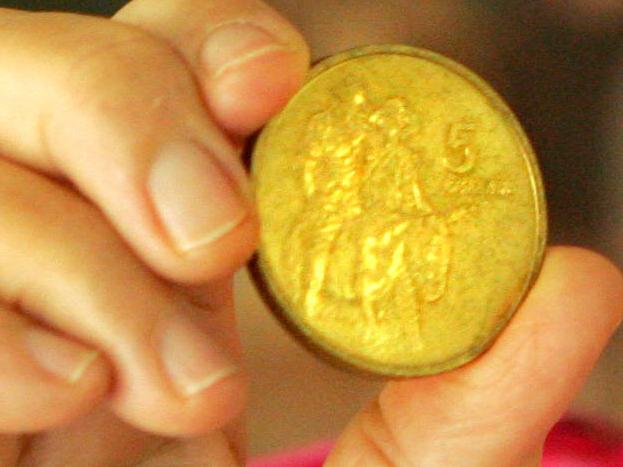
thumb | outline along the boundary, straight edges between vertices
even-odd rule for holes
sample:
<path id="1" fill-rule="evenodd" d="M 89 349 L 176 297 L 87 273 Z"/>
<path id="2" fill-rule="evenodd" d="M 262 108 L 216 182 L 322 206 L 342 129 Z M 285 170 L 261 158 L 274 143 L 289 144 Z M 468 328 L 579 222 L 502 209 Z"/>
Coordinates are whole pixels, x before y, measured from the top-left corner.
<path id="1" fill-rule="evenodd" d="M 611 263 L 596 254 L 576 248 L 558 247 L 549 251 L 539 280 L 510 324 L 489 351 L 471 364 L 449 373 L 418 379 L 390 382 L 375 401 L 357 415 L 340 438 L 326 466 L 392 465 L 513 466 L 539 466 L 541 449 L 546 435 L 567 408 L 621 319 L 623 312 L 623 283 L 621 274 Z"/>

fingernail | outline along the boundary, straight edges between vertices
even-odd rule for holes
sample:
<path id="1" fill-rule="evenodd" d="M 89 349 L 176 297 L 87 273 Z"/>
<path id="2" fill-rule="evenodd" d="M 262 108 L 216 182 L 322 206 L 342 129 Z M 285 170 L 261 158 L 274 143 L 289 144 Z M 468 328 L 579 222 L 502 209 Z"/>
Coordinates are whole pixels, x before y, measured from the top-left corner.
<path id="1" fill-rule="evenodd" d="M 181 394 L 188 397 L 196 394 L 208 388 L 239 371 L 237 366 L 211 338 L 197 327 L 187 318 L 181 315 L 174 315 L 167 318 L 160 340 L 160 350 L 164 367 L 175 386 Z"/>
<path id="2" fill-rule="evenodd" d="M 67 340 L 42 329 L 32 328 L 25 332 L 25 340 L 26 346 L 34 360 L 43 368 L 54 375 L 70 383 L 75 383 L 80 380 L 90 366 L 99 356 L 98 352 L 90 350 L 79 344 Z"/>
<path id="3" fill-rule="evenodd" d="M 175 143 L 161 148 L 153 163 L 148 183 L 148 189 L 157 213 L 177 249 L 182 252 L 187 252 L 214 242 L 236 228 L 248 216 L 248 202 L 243 195 L 244 189 L 238 188 L 219 162 L 208 152 L 193 144 Z"/>
<path id="4" fill-rule="evenodd" d="M 241 21 L 224 24 L 213 30 L 207 37 L 202 53 L 202 60 L 210 75 L 214 79 L 231 69 L 260 56 L 277 51 L 290 51 L 288 47 L 280 42 L 269 32 L 251 23 Z"/>

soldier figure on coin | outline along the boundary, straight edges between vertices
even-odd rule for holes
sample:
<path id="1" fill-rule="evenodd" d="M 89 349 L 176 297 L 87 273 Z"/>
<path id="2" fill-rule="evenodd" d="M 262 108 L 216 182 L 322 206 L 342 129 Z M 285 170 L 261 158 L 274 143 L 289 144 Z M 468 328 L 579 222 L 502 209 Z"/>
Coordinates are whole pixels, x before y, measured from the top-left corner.
<path id="1" fill-rule="evenodd" d="M 369 120 L 374 125 L 368 137 L 375 142 L 369 153 L 362 193 L 365 213 L 361 223 L 362 236 L 360 250 L 361 289 L 362 305 L 370 322 L 379 323 L 395 308 L 413 310 L 412 319 L 419 321 L 422 302 L 432 302 L 440 298 L 445 290 L 450 256 L 450 245 L 446 221 L 435 209 L 425 194 L 418 168 L 425 154 L 423 148 L 418 145 L 422 125 L 417 114 L 403 98 L 389 98 L 370 115 Z M 419 336 L 411 336 L 418 347 L 422 344 Z M 419 325 L 412 328 L 419 330 Z"/>
<path id="2" fill-rule="evenodd" d="M 308 256 L 299 273 L 300 298 L 311 320 L 327 309 L 321 307 L 321 295 L 340 301 L 356 301 L 362 311 L 368 340 L 378 337 L 374 330 L 392 317 L 388 312 L 396 305 L 413 310 L 413 320 L 419 320 L 420 301 L 435 301 L 445 289 L 449 258 L 448 235 L 444 220 L 437 216 L 424 196 L 418 175 L 417 166 L 421 150 L 416 144 L 420 123 L 403 98 L 389 98 L 377 105 L 371 103 L 366 92 L 365 82 L 359 83 L 351 79 L 336 92 L 338 104 L 312 117 L 308 127 L 305 149 L 304 178 L 306 205 L 292 230 L 292 241 L 300 242 Z M 407 241 L 414 228 L 420 241 L 415 243 Z M 411 337 L 416 346 L 421 346 L 420 333 Z M 397 279 L 410 278 L 407 284 Z"/>
<path id="3" fill-rule="evenodd" d="M 370 113 L 369 103 L 356 80 L 350 79 L 335 89 L 335 100 L 329 108 L 311 117 L 302 147 L 305 152 L 300 156 L 304 160 L 303 173 L 305 207 L 293 221 L 291 240 L 300 246 L 295 251 L 306 251 L 306 258 L 297 275 L 297 298 L 302 302 L 308 316 L 312 319 L 322 312 L 319 302 L 321 294 L 327 294 L 338 300 L 354 301 L 359 295 L 356 289 L 357 259 L 352 248 L 354 237 L 353 222 L 362 214 L 362 203 L 360 197 L 362 179 L 367 149 L 365 139 L 368 125 L 367 117 Z"/>

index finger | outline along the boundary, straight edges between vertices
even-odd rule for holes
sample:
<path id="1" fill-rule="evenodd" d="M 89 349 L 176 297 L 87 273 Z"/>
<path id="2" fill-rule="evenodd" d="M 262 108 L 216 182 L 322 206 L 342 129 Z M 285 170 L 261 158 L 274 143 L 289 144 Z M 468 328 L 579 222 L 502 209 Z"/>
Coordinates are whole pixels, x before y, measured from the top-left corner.
<path id="1" fill-rule="evenodd" d="M 0 10 L 0 124 L 0 153 L 28 166 L 68 179 L 101 209 L 144 261 L 163 276 L 183 283 L 200 283 L 230 274 L 244 262 L 255 248 L 258 227 L 246 186 L 247 178 L 236 149 L 208 111 L 191 69 L 176 49 L 150 32 L 114 21 L 63 14 L 37 14 Z M 172 10 L 171 24 L 182 24 L 186 29 L 176 32 L 190 38 L 198 28 L 209 29 L 210 18 L 200 14 L 201 9 L 216 8 L 226 2 L 198 2 L 194 17 L 186 10 Z"/>

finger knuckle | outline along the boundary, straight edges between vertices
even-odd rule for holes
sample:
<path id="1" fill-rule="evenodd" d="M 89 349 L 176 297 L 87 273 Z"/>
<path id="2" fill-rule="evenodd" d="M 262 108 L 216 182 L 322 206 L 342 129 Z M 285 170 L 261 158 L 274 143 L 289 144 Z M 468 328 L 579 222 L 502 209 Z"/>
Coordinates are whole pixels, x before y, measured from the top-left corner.
<path id="1" fill-rule="evenodd" d="M 179 88 L 181 83 L 188 85 L 190 80 L 182 60 L 168 44 L 149 34 L 134 28 L 125 27 L 112 27 L 113 31 L 108 38 L 82 47 L 67 63 L 64 82 L 65 96 L 73 107 L 81 110 L 107 114 L 115 111 L 152 105 L 155 101 L 162 100 L 162 96 L 173 95 L 175 90 Z"/>

